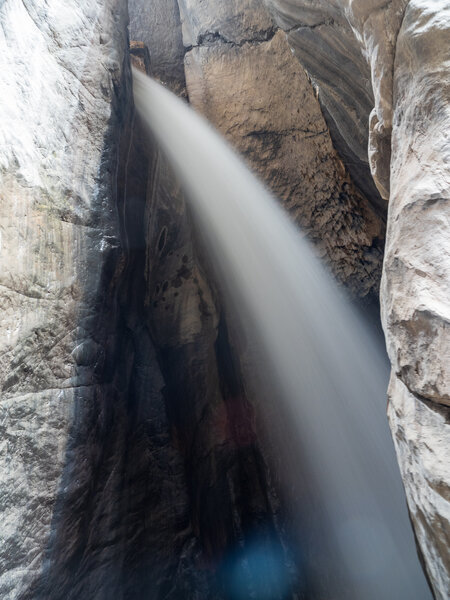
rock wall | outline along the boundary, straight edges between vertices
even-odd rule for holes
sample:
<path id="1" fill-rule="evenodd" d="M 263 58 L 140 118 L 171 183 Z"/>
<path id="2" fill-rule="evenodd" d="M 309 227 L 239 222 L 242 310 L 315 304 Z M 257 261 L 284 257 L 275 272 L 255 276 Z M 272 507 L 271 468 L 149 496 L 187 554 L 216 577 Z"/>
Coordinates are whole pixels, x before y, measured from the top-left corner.
<path id="1" fill-rule="evenodd" d="M 148 254 L 147 293 L 147 322 L 154 338 L 164 378 L 170 383 L 165 391 L 170 427 L 187 464 L 188 484 L 195 501 L 189 509 L 197 544 L 185 553 L 184 565 L 193 563 L 193 550 L 202 550 L 209 558 L 231 548 L 242 553 L 251 548 L 256 522 L 266 523 L 264 537 L 272 548 L 274 536 L 267 528 L 272 521 L 275 534 L 287 542 L 279 514 L 271 515 L 279 501 L 268 482 L 260 445 L 248 442 L 260 435 L 255 428 L 252 404 L 259 402 L 253 393 L 247 398 L 248 380 L 243 385 L 238 362 L 229 358 L 236 346 L 242 361 L 243 348 L 215 290 L 211 273 L 194 235 L 184 203 L 162 156 L 156 157 L 152 169 L 146 212 Z M 290 51 L 284 36 L 260 2 L 237 2 L 227 6 L 217 3 L 179 2 L 186 55 L 184 63 L 189 102 L 206 115 L 245 156 L 252 168 L 257 170 L 315 242 L 319 254 L 327 259 L 337 278 L 357 297 L 368 299 L 377 295 L 382 260 L 383 221 L 351 181 L 333 146 L 312 85 Z M 139 3 L 130 2 L 132 38 L 142 32 L 146 17 Z M 171 66 L 166 74 L 156 63 L 155 75 L 174 90 Z M 310 597 L 325 598 L 327 591 L 313 581 L 308 583 Z M 148 38 L 150 57 L 157 53 L 157 37 Z M 242 473 L 253 484 L 243 489 Z M 219 518 L 214 512 L 219 505 L 224 512 Z M 247 508 L 241 504 L 243 496 L 248 498 Z M 308 541 L 308 551 L 315 544 Z M 288 568 L 289 556 L 283 562 Z M 233 514 L 228 518 L 229 505 Z"/>
<path id="2" fill-rule="evenodd" d="M 230 597 L 229 574 L 242 561 L 243 548 L 255 545 L 274 555 L 285 571 L 289 562 L 276 520 L 277 509 L 240 376 L 217 296 L 200 263 L 184 200 L 165 160 L 146 140 L 132 106 L 126 30 L 127 16 L 124 2 L 88 3 L 19 3 L 11 0 L 1 5 L 1 87 L 11 91 L 9 100 L 1 103 L 1 274 L 2 340 L 0 364 L 2 452 L 0 594 L 4 599 L 42 600 L 162 597 L 169 599 Z M 259 588 L 254 573 L 240 575 L 240 585 L 250 594 Z M 140 65 L 148 64 L 142 44 L 134 44 L 133 53 Z M 175 70 L 169 73 L 172 86 L 184 87 Z M 269 575 L 264 585 L 275 585 Z"/>
<path id="3" fill-rule="evenodd" d="M 448 394 L 450 351 L 448 306 L 450 273 L 450 257 L 448 251 L 448 228 L 450 175 L 448 167 L 449 142 L 449 74 L 450 16 L 447 3 L 416 0 L 391 2 L 362 0 L 355 2 L 340 0 L 324 3 L 319 0 L 314 2 L 270 0 L 269 4 L 282 26 L 291 28 L 289 36 L 293 49 L 319 84 L 322 101 L 347 145 L 351 145 L 344 131 L 350 131 L 353 122 L 358 132 L 366 120 L 369 130 L 368 157 L 373 177 L 382 196 L 389 199 L 388 224 L 381 296 L 383 324 L 392 367 L 388 412 L 418 544 L 436 597 L 442 599 L 450 595 L 449 521 L 450 501 Z M 365 85 L 369 67 L 374 104 L 369 116 L 368 101 L 361 107 L 347 100 Z M 322 56 L 335 55 L 332 49 L 339 42 L 342 55 L 350 59 L 338 68 L 334 60 L 325 61 Z M 358 69 L 362 57 L 367 58 L 367 68 Z M 330 96 L 332 92 L 340 107 L 338 111 Z M 311 52 L 318 47 L 323 54 Z"/>
<path id="4" fill-rule="evenodd" d="M 4 92 L 0 104 L 1 233 L 0 278 L 1 333 L 0 338 L 1 436 L 0 597 L 10 600 L 26 596 L 45 568 L 45 556 L 53 541 L 58 498 L 72 492 L 82 498 L 89 469 L 71 462 L 70 432 L 77 428 L 89 406 L 101 421 L 100 405 L 107 405 L 111 391 L 111 372 L 108 363 L 113 348 L 114 304 L 111 294 L 111 277 L 120 244 L 116 212 L 115 172 L 118 160 L 118 146 L 126 89 L 122 84 L 127 44 L 125 7 L 122 2 L 97 3 L 78 1 L 21 2 L 6 0 L 0 7 L 1 34 L 0 39 L 0 86 Z M 76 468 L 80 477 L 71 481 L 71 491 L 66 486 L 67 469 Z M 74 520 L 79 519 L 74 503 Z"/>
<path id="5" fill-rule="evenodd" d="M 137 598 L 141 597 L 197 598 L 229 596 L 225 571 L 241 559 L 241 545 L 254 543 L 283 556 L 265 465 L 253 430 L 252 417 L 227 337 L 227 328 L 214 292 L 199 263 L 184 201 L 165 160 L 144 142 L 138 118 L 132 113 L 127 48 L 125 4 L 111 1 L 104 4 L 17 3 L 11 0 L 2 4 L 2 89 L 10 90 L 9 102 L 2 102 L 1 265 L 2 346 L 1 350 L 2 422 L 0 594 L 5 599 Z M 252 590 L 258 584 L 246 575 L 241 584 Z M 139 44 L 133 49 L 145 65 L 145 52 Z M 181 86 L 176 69 L 169 74 L 173 85 Z"/>
<path id="6" fill-rule="evenodd" d="M 151 443 L 160 447 L 159 451 L 177 457 L 182 466 L 182 490 L 173 485 L 171 474 L 175 468 L 173 460 L 159 459 L 157 474 L 165 494 L 155 494 L 155 484 L 143 494 L 143 503 L 154 510 L 150 527 L 144 523 L 134 526 L 143 540 L 142 547 L 155 550 L 159 558 L 159 576 L 150 568 L 155 557 L 142 556 L 142 570 L 148 574 L 141 592 L 166 598 L 229 598 L 230 592 L 225 569 L 256 539 L 267 552 L 275 551 L 284 554 L 275 520 L 272 494 L 254 426 L 252 412 L 228 338 L 226 322 L 218 296 L 202 264 L 183 196 L 166 160 L 158 150 L 150 149 L 150 174 L 143 217 L 145 248 L 142 258 L 142 305 L 130 322 L 131 335 L 140 337 L 145 330 L 154 344 L 163 382 L 162 397 L 166 419 L 153 421 L 152 428 L 159 422 L 158 438 L 149 437 Z M 256 584 L 251 573 L 242 583 L 249 595 Z M 145 389 L 134 391 L 143 407 L 149 401 Z M 143 356 L 137 351 L 137 360 L 143 361 L 146 349 L 143 345 Z M 172 517 L 175 508 L 179 513 L 177 520 Z"/>
<path id="7" fill-rule="evenodd" d="M 184 70 L 183 65 L 184 49 L 182 41 L 180 13 L 177 0 L 153 0 L 149 2 L 145 0 L 131 0 L 129 13 L 130 19 L 129 27 L 132 39 L 141 41 L 150 51 L 150 62 L 153 76 L 163 80 L 175 93 L 182 94 L 185 86 Z"/>
<path id="8" fill-rule="evenodd" d="M 276 520 L 277 502 L 267 479 L 267 472 L 218 298 L 200 263 L 183 197 L 163 156 L 145 142 L 142 128 L 132 109 L 126 33 L 127 13 L 123 2 L 89 3 L 18 3 L 11 0 L 2 4 L 1 88 L 10 90 L 10 99 L 1 103 L 1 274 L 2 340 L 0 365 L 2 452 L 0 594 L 4 599 L 42 600 L 162 597 L 169 599 L 230 597 L 229 572 L 238 569 L 245 547 L 262 549 L 286 570 L 289 562 Z M 240 575 L 240 586 L 255 594 L 260 583 L 247 573 Z M 140 65 L 148 64 L 142 43 L 132 49 Z M 172 86 L 183 89 L 176 68 L 168 74 Z M 275 585 L 270 575 L 263 584 Z"/>
<path id="9" fill-rule="evenodd" d="M 282 503 L 273 486 L 249 394 L 236 353 L 239 335 L 224 310 L 180 191 L 165 160 L 146 138 L 131 103 L 126 6 L 120 0 L 49 2 L 7 0 L 0 5 L 0 87 L 9 91 L 0 104 L 0 331 L 0 427 L 2 435 L 0 509 L 0 594 L 4 599 L 47 600 L 160 597 L 166 599 L 234 597 L 229 578 L 249 551 L 260 548 L 281 567 L 295 594 L 298 578 L 289 555 Z M 153 72 L 181 95 L 187 85 L 190 101 L 220 128 L 275 191 L 296 220 L 303 225 L 338 278 L 360 299 L 376 295 L 382 255 L 383 205 L 366 178 L 364 122 L 374 101 L 370 130 L 370 166 L 383 196 L 390 187 L 389 239 L 383 283 L 384 317 L 392 366 L 389 412 L 417 536 L 438 598 L 448 596 L 448 412 L 448 360 L 448 258 L 444 224 L 449 177 L 440 160 L 449 148 L 443 119 L 448 119 L 446 47 L 448 32 L 443 5 L 431 10 L 424 0 L 394 3 L 354 3 L 343 18 L 344 0 L 325 4 L 271 2 L 296 52 L 320 87 L 321 113 L 314 91 L 269 13 L 255 0 L 205 4 L 191 0 L 147 3 L 132 0 L 131 33 L 148 44 Z M 315 70 L 305 60 L 310 35 L 326 56 L 334 48 L 333 76 Z M 240 574 L 247 595 L 276 584 L 273 579 Z M 140 66 L 148 64 L 142 43 L 132 49 Z M 353 183 L 332 146 L 326 124 L 358 189 Z M 346 101 L 340 105 L 338 75 L 345 81 Z M 361 58 L 361 47 L 369 56 L 368 68 Z"/>
<path id="10" fill-rule="evenodd" d="M 131 260 L 133 274 L 122 295 L 125 309 L 131 289 L 138 306 L 131 311 L 128 323 L 130 338 L 140 340 L 144 333 L 149 341 L 135 346 L 135 359 L 140 365 L 145 358 L 149 342 L 154 346 L 162 383 L 158 402 L 164 405 L 165 418 L 153 413 L 152 433 L 148 433 L 145 443 L 158 458 L 157 472 L 145 477 L 157 478 L 165 489 L 164 494 L 155 494 L 155 483 L 140 492 L 140 509 L 146 515 L 153 511 L 152 520 L 134 518 L 134 529 L 140 541 L 140 555 L 134 557 L 145 577 L 140 579 L 140 594 L 170 598 L 233 598 L 230 581 L 241 560 L 255 545 L 268 556 L 274 555 L 287 579 L 287 589 L 295 585 L 296 574 L 282 540 L 281 528 L 278 523 L 278 501 L 269 479 L 254 421 L 253 409 L 247 398 L 234 349 L 229 339 L 227 322 L 221 302 L 195 234 L 182 192 L 165 158 L 159 150 L 142 142 L 146 135 L 136 114 L 132 134 L 133 145 L 128 159 L 125 228 L 129 240 L 141 240 Z M 260 584 L 251 569 L 240 577 L 241 594 L 258 594 Z M 143 179 L 142 156 L 148 159 L 147 191 L 130 186 L 130 175 L 135 182 Z M 144 407 L 148 402 L 147 388 L 139 386 L 130 391 L 130 397 Z M 156 466 L 140 460 L 139 473 L 152 471 Z M 263 583 L 269 589 L 277 584 L 270 573 Z M 169 71 L 165 83 L 173 87 Z M 178 473 L 177 486 L 170 473 Z"/>
<path id="11" fill-rule="evenodd" d="M 369 133 L 367 123 L 374 104 L 374 96 L 371 83 L 370 67 L 361 52 L 353 31 L 343 12 L 339 8 L 339 2 L 298 2 L 288 3 L 283 0 L 266 0 L 266 4 L 274 15 L 276 22 L 286 33 L 289 44 L 293 52 L 310 76 L 318 92 L 318 98 L 335 146 L 354 181 L 364 193 L 377 212 L 383 216 L 386 211 L 386 202 L 381 197 L 375 186 L 370 173 L 367 150 Z"/>
<path id="12" fill-rule="evenodd" d="M 405 484 L 411 515 L 428 574 L 437 598 L 441 600 L 450 596 L 450 306 L 450 253 L 449 234 L 450 212 L 450 65 L 448 49 L 450 45 L 450 8 L 446 2 L 431 3 L 417 0 L 411 0 L 406 8 L 396 44 L 393 96 L 394 109 L 393 116 L 389 233 L 382 284 L 382 313 L 392 371 L 389 393 L 389 416 Z"/>
<path id="13" fill-rule="evenodd" d="M 345 169 L 333 146 L 328 129 L 312 86 L 302 68 L 292 55 L 284 33 L 278 30 L 261 0 L 246 0 L 225 5 L 213 2 L 206 4 L 186 1 L 180 2 L 184 41 L 186 47 L 185 66 L 187 89 L 190 103 L 207 117 L 244 157 L 252 169 L 257 172 L 312 241 L 320 257 L 327 263 L 338 280 L 357 298 L 377 297 L 381 267 L 384 232 L 383 222 L 363 195 L 357 189 Z"/>

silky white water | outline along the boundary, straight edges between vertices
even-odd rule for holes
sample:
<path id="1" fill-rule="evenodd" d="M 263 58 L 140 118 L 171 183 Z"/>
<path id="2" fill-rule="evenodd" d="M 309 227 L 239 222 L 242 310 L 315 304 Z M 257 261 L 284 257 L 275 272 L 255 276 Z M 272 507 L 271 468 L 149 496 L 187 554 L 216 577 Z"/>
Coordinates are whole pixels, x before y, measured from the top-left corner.
<path id="1" fill-rule="evenodd" d="M 272 374 L 279 387 L 279 402 L 297 433 L 302 453 L 299 462 L 306 462 L 314 491 L 329 526 L 329 538 L 326 542 L 334 562 L 330 571 L 339 570 L 342 584 L 329 591 L 329 598 L 361 600 L 425 600 L 431 597 L 417 559 L 402 486 L 386 418 L 386 371 L 381 353 L 307 243 L 271 195 L 212 128 L 186 105 L 164 88 L 134 69 L 134 90 L 136 107 L 164 151 L 187 192 L 192 210 L 205 238 L 223 288 L 227 291 L 243 322 L 249 323 L 261 345 L 267 361 L 263 369 Z"/>

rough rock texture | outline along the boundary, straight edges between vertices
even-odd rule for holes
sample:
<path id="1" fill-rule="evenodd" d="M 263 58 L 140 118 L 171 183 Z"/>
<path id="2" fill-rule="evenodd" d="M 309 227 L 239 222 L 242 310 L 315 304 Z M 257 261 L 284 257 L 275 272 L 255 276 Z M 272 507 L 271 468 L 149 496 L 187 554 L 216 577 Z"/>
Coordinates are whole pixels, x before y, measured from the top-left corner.
<path id="1" fill-rule="evenodd" d="M 286 546 L 279 498 L 274 491 L 235 351 L 236 332 L 228 333 L 229 325 L 193 232 L 182 194 L 161 154 L 145 142 L 141 126 L 130 104 L 125 5 L 117 0 L 49 2 L 6 0 L 0 5 L 0 88 L 7 91 L 0 103 L 0 382 L 1 484 L 0 495 L 0 596 L 6 599 L 59 600 L 156 597 L 167 600 L 234 597 L 229 577 L 255 547 L 278 562 L 291 582 L 296 576 Z M 394 157 L 391 185 L 391 235 L 385 274 L 385 317 L 395 371 L 391 385 L 390 415 L 416 530 L 438 596 L 444 599 L 448 582 L 448 469 L 444 399 L 447 318 L 443 283 L 449 275 L 442 214 L 448 173 L 435 167 L 444 147 L 442 122 L 446 109 L 441 83 L 444 60 L 427 40 L 444 32 L 443 17 L 411 0 L 403 20 L 394 66 L 393 44 L 405 3 L 359 5 L 353 1 L 348 21 L 338 18 L 348 37 L 353 30 L 368 52 L 375 85 L 371 140 L 373 170 L 384 192 L 392 122 Z M 380 258 L 381 223 L 353 186 L 333 150 L 312 89 L 267 13 L 258 2 L 203 3 L 190 0 L 148 3 L 136 0 L 131 7 L 131 32 L 148 43 L 154 73 L 182 95 L 184 87 L 182 16 L 190 99 L 222 129 L 304 225 L 341 280 L 360 298 L 376 290 Z M 339 130 L 351 153 L 361 158 L 363 114 L 372 98 L 364 80 L 355 84 L 360 102 Z M 259 597 L 274 584 L 269 571 L 263 578 L 247 571 L 242 578 L 246 596 Z M 441 252 L 415 247 L 408 222 L 428 238 L 443 240 Z M 148 65 L 142 43 L 133 47 L 136 64 Z M 348 133 L 353 119 L 359 127 L 353 147 Z M 418 78 L 401 66 L 416 60 Z M 350 61 L 365 69 L 353 45 Z M 333 239 L 334 249 L 320 242 L 326 235 Z M 337 87 L 330 84 L 328 95 L 336 100 Z M 421 304 L 412 306 L 418 288 Z M 415 167 L 412 181 L 404 173 Z M 444 52 L 445 38 L 436 45 Z"/>
<path id="2" fill-rule="evenodd" d="M 371 172 L 381 196 L 386 200 L 389 196 L 390 139 L 392 128 L 392 85 L 396 40 L 407 0 L 388 2 L 384 0 L 339 0 L 306 2 L 298 0 L 292 3 L 284 0 L 265 0 L 282 25 L 288 23 L 293 49 L 319 84 L 326 80 L 322 100 L 326 110 L 334 123 L 333 131 L 338 132 L 335 137 L 339 149 L 347 156 L 349 149 L 360 161 L 364 160 L 365 136 L 362 130 L 364 121 L 369 124 L 368 155 Z M 356 165 L 356 180 L 361 181 L 364 175 L 360 163 Z M 368 80 L 369 74 L 373 96 L 373 107 L 369 115 L 367 111 L 372 104 Z M 363 65 L 358 53 L 367 59 L 367 66 Z M 358 135 L 352 136 L 352 128 Z M 376 198 L 371 194 L 372 200 L 376 203 Z M 333 57 L 330 64 L 328 56 Z"/>
<path id="3" fill-rule="evenodd" d="M 400 378 L 393 375 L 389 388 L 388 416 L 405 485 L 408 503 L 416 537 L 419 543 L 426 571 L 435 591 L 436 597 L 443 600 L 449 597 L 448 565 L 450 560 L 450 518 L 449 497 L 450 463 L 449 438 L 450 434 L 450 410 L 446 407 L 438 407 L 433 403 L 417 397 L 409 391 Z"/>
<path id="4" fill-rule="evenodd" d="M 328 2 L 288 3 L 283 0 L 265 0 L 280 27 L 287 32 L 288 41 L 295 55 L 307 71 L 318 91 L 318 97 L 335 146 L 353 179 L 381 216 L 385 215 L 386 203 L 380 196 L 371 177 L 367 152 L 369 132 L 368 127 L 369 116 L 374 104 L 374 99 L 371 82 L 370 67 L 361 52 L 353 31 L 345 16 L 340 11 L 337 2 Z"/>
<path id="5" fill-rule="evenodd" d="M 269 0 L 282 25 L 293 29 L 289 36 L 292 46 L 321 88 L 322 100 L 340 130 L 345 131 L 349 122 L 362 123 L 368 108 L 354 106 L 353 116 L 347 101 L 349 89 L 361 89 L 366 84 L 367 70 L 354 68 L 360 59 L 354 60 L 356 48 L 366 58 L 370 71 L 374 102 L 369 121 L 369 160 L 373 176 L 383 197 L 390 199 L 382 291 L 382 314 L 392 371 L 389 393 L 389 415 L 417 539 L 436 597 L 443 599 L 450 596 L 449 524 L 450 490 L 448 421 L 450 348 L 449 328 L 450 264 L 448 228 L 450 179 L 449 166 L 450 144 L 449 135 L 450 65 L 448 55 L 450 43 L 450 16 L 448 3 L 417 0 L 388 2 L 373 0 L 320 2 Z M 342 53 L 352 59 L 337 70 L 334 60 L 330 63 L 311 55 L 305 40 L 314 40 L 317 47 L 328 53 L 332 45 L 329 41 L 332 30 L 345 29 Z M 328 97 L 330 86 L 342 102 L 342 111 L 333 111 Z M 350 88 L 345 77 L 341 87 L 343 68 L 353 75 Z"/>
<path id="6" fill-rule="evenodd" d="M 10 98 L 1 104 L 1 329 L 1 503 L 0 596 L 5 599 L 54 600 L 161 597 L 173 600 L 228 596 L 226 571 L 240 561 L 243 550 L 254 542 L 284 557 L 265 466 L 220 309 L 198 261 L 183 198 L 165 160 L 143 141 L 141 124 L 132 111 L 126 35 L 126 10 L 123 2 L 90 3 L 22 3 L 11 0 L 2 4 L 1 89 L 10 89 Z M 136 64 L 148 64 L 143 44 L 133 44 Z M 258 583 L 247 574 L 243 583 L 250 595 Z"/>
<path id="7" fill-rule="evenodd" d="M 130 19 L 130 30 L 132 39 L 142 41 L 150 51 L 150 58 L 153 76 L 162 80 L 169 85 L 171 89 L 177 93 L 181 93 L 184 88 L 184 71 L 183 64 L 184 48 L 182 43 L 180 13 L 177 0 L 131 0 L 129 13 Z"/>
<path id="8" fill-rule="evenodd" d="M 0 510 L 0 597 L 7 599 L 21 598 L 42 569 L 44 550 L 49 545 L 56 498 L 62 490 L 68 435 L 84 404 L 95 403 L 105 392 L 107 341 L 110 333 L 111 303 L 108 294 L 111 262 L 116 254 L 117 234 L 113 177 L 117 163 L 117 137 L 119 129 L 120 87 L 127 41 L 125 33 L 126 13 L 122 2 L 97 3 L 77 1 L 22 2 L 8 0 L 0 6 L 0 86 L 3 92 L 0 108 L 1 230 L 0 303 L 1 471 Z"/>
<path id="9" fill-rule="evenodd" d="M 383 224 L 363 195 L 357 191 L 333 148 L 328 129 L 311 85 L 301 67 L 292 55 L 283 32 L 277 30 L 263 4 L 252 0 L 227 6 L 217 3 L 184 2 L 182 12 L 184 40 L 188 50 L 185 61 L 187 87 L 190 103 L 201 112 L 224 134 L 281 200 L 296 222 L 300 224 L 313 242 L 319 255 L 327 262 L 337 279 L 359 298 L 377 295 L 382 257 Z"/>
<path id="10" fill-rule="evenodd" d="M 391 188 L 389 223 L 389 241 L 383 278 L 384 316 L 389 352 L 394 370 L 412 392 L 441 404 L 450 405 L 450 255 L 448 228 L 450 216 L 450 172 L 449 168 L 450 148 L 450 62 L 447 51 L 450 41 L 450 8 L 442 3 L 434 8 L 428 7 L 426 2 L 413 1 L 408 5 L 398 38 L 394 76 L 394 126 L 392 143 Z"/>
<path id="11" fill-rule="evenodd" d="M 159 403 L 165 406 L 165 419 L 153 414 L 152 430 L 158 424 L 158 438 L 147 437 L 148 453 L 157 457 L 158 467 L 156 475 L 166 491 L 163 495 L 155 494 L 155 484 L 140 491 L 140 510 L 153 515 L 150 523 L 144 518 L 132 518 L 136 538 L 141 544 L 131 544 L 130 556 L 145 576 L 138 577 L 140 594 L 168 598 L 230 598 L 230 572 L 255 543 L 267 553 L 282 557 L 282 568 L 294 583 L 295 569 L 290 568 L 290 560 L 281 542 L 281 533 L 277 521 L 278 501 L 271 486 L 256 434 L 252 409 L 246 396 L 234 351 L 229 341 L 226 322 L 219 299 L 202 264 L 183 196 L 174 176 L 161 152 L 142 143 L 142 127 L 136 115 L 127 173 L 126 228 L 128 240 L 140 240 L 130 259 L 133 269 L 129 283 L 125 287 L 123 305 L 129 304 L 129 290 L 133 290 L 135 306 L 127 319 L 129 334 L 135 342 L 135 360 L 140 366 L 150 344 L 155 348 L 162 383 Z M 142 376 L 143 385 L 134 386 L 130 398 L 144 407 L 148 400 L 145 383 L 152 376 Z M 241 582 L 247 594 L 258 593 L 258 583 L 250 571 Z M 146 192 L 136 186 L 144 171 L 141 162 L 144 155 L 148 156 L 148 186 Z M 156 467 L 138 459 L 137 472 L 150 473 Z M 275 584 L 269 575 L 264 582 L 268 589 Z M 130 587 L 136 587 L 136 578 L 130 577 Z"/>
<path id="12" fill-rule="evenodd" d="M 246 42 L 264 41 L 274 33 L 276 29 L 271 16 L 259 0 L 232 0 L 226 3 L 214 2 L 205 3 L 194 0 L 179 0 L 183 29 L 183 39 L 185 47 L 196 46 L 215 39 L 220 39 L 226 43 L 241 45 Z"/>
<path id="13" fill-rule="evenodd" d="M 392 138 L 391 191 L 388 226 L 389 231 L 382 285 L 383 318 L 388 350 L 393 370 L 393 380 L 389 392 L 391 421 L 417 537 L 436 596 L 443 600 L 450 596 L 450 433 L 448 424 L 450 399 L 450 167 L 450 63 L 448 50 L 450 46 L 450 9 L 446 2 L 429 3 L 417 0 L 411 0 L 406 9 L 397 41 L 394 74 L 394 113 Z"/>

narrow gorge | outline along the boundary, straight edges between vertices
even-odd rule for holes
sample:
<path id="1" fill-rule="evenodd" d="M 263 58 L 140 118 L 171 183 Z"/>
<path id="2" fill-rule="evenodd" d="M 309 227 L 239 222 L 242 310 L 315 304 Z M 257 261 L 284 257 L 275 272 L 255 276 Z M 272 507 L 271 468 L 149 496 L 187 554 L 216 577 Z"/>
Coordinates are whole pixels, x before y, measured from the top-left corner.
<path id="1" fill-rule="evenodd" d="M 228 600 L 361 599 L 347 585 L 332 544 L 327 511 L 320 504 L 312 467 L 316 455 L 284 408 L 282 387 L 266 365 L 264 353 L 226 293 L 233 283 L 225 282 L 173 161 L 149 130 L 134 103 L 132 68 L 151 76 L 206 118 L 264 184 L 329 271 L 347 303 L 368 328 L 382 359 L 374 368 L 382 394 L 376 400 L 393 436 L 383 443 L 399 488 L 378 490 L 388 508 L 399 492 L 408 531 L 403 559 L 410 588 L 391 589 L 391 600 L 445 600 L 450 597 L 450 487 L 449 393 L 450 249 L 449 232 L 450 154 L 450 10 L 445 0 L 208 0 L 3 0 L 0 4 L 0 432 L 0 597 L 6 600 Z M 362 431 L 355 411 L 348 424 L 361 438 L 361 463 L 374 431 Z M 378 585 L 374 553 L 356 589 Z M 291 260 L 288 277 L 309 295 L 299 264 Z M 354 541 L 360 534 L 357 515 L 347 534 Z M 345 434 L 327 429 L 328 416 L 324 414 L 323 437 Z M 338 367 L 324 364 L 324 380 Z M 311 399 L 298 389 L 298 406 Z M 342 337 L 329 342 L 347 352 Z M 361 377 L 356 360 L 350 382 Z M 365 464 L 367 479 L 379 476 Z M 302 371 L 301 356 L 291 358 Z M 227 164 L 218 164 L 227 179 Z"/>

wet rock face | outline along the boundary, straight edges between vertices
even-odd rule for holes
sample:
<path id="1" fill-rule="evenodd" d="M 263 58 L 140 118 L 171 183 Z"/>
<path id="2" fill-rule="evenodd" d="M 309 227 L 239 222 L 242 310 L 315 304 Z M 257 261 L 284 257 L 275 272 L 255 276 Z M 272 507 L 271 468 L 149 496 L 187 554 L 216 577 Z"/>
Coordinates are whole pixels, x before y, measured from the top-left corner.
<path id="1" fill-rule="evenodd" d="M 382 196 L 390 199 L 384 268 L 381 292 L 383 321 L 392 370 L 389 392 L 389 415 L 417 539 L 436 598 L 447 598 L 450 592 L 450 563 L 448 553 L 449 510 L 450 492 L 448 424 L 450 346 L 448 305 L 450 273 L 450 257 L 448 253 L 448 201 L 450 177 L 446 160 L 449 152 L 448 123 L 449 73 L 447 51 L 450 39 L 450 17 L 446 3 L 422 0 L 389 2 L 336 0 L 331 3 L 273 0 L 268 3 L 284 28 L 291 28 L 289 39 L 294 51 L 319 85 L 322 102 L 340 130 L 344 132 L 347 123 L 363 123 L 368 113 L 370 93 L 362 106 L 348 102 L 350 89 L 363 89 L 369 68 L 374 101 L 369 120 L 369 162 L 374 179 Z M 339 66 L 322 59 L 336 45 L 337 31 L 342 31 L 340 53 L 350 58 Z M 330 89 L 341 102 L 341 109 L 333 112 Z M 367 60 L 367 68 L 356 69 L 363 55 Z M 313 54 L 310 48 L 319 48 L 322 53 Z"/>
<path id="2" fill-rule="evenodd" d="M 267 483 L 267 469 L 257 442 L 252 417 L 216 294 L 198 259 L 190 223 L 182 195 L 164 159 L 144 141 L 146 137 L 132 108 L 124 6 L 111 2 L 95 8 L 82 4 L 64 6 L 63 16 L 53 4 L 15 8 L 9 3 L 2 4 L 2 22 L 6 35 L 2 55 L 10 58 L 2 76 L 15 93 L 2 118 L 7 143 L 2 149 L 2 247 L 1 426 L 3 435 L 1 509 L 0 593 L 3 598 L 39 600 L 161 597 L 175 599 L 229 596 L 226 572 L 242 558 L 242 545 L 255 542 L 284 557 Z M 139 43 L 132 48 L 138 64 L 146 65 L 145 49 Z M 249 595 L 258 583 L 246 574 L 240 583 Z M 23 46 L 23 22 L 29 26 L 26 52 Z"/>
<path id="3" fill-rule="evenodd" d="M 259 548 L 275 552 L 282 560 L 282 567 L 285 571 L 288 558 L 281 544 L 267 468 L 262 455 L 254 422 L 253 411 L 245 392 L 235 352 L 229 340 L 223 307 L 203 263 L 182 192 L 164 156 L 156 149 L 137 141 L 144 133 L 137 116 L 131 137 L 136 141 L 130 155 L 129 168 L 145 153 L 148 161 L 148 186 L 146 191 L 129 189 L 130 171 L 127 176 L 127 206 L 131 218 L 133 198 L 143 198 L 143 208 L 134 222 L 128 219 L 127 234 L 130 240 L 142 239 L 141 248 L 132 261 L 134 274 L 126 285 L 123 298 L 125 309 L 131 289 L 138 303 L 127 319 L 131 337 L 139 340 L 144 330 L 154 346 L 162 384 L 159 400 L 165 406 L 165 420 L 161 422 L 159 438 L 151 443 L 161 449 L 157 474 L 165 493 L 155 495 L 155 486 L 140 491 L 143 506 L 151 506 L 154 513 L 150 523 L 136 515 L 134 527 L 143 545 L 132 544 L 138 554 L 142 572 L 149 574 L 140 589 L 141 594 L 158 594 L 165 598 L 205 597 L 230 598 L 227 574 L 247 547 L 256 542 Z M 254 574 L 250 573 L 240 583 L 249 595 L 255 589 Z M 181 488 L 172 484 L 176 464 L 181 466 Z M 148 402 L 144 389 L 131 392 L 143 406 Z M 178 517 L 173 519 L 171 505 L 178 510 Z M 135 360 L 142 361 L 145 356 L 139 358 L 140 349 L 135 352 Z M 174 456 L 170 463 L 163 456 Z M 147 548 L 147 555 L 142 555 L 142 547 Z"/>
<path id="4" fill-rule="evenodd" d="M 162 390 L 172 446 L 183 462 L 186 490 L 185 519 L 162 530 L 142 526 L 138 528 L 151 547 L 155 538 L 168 561 L 159 565 L 153 589 L 171 590 L 166 597 L 183 597 L 183 589 L 208 591 L 218 597 L 234 597 L 228 586 L 230 564 L 256 545 L 282 558 L 283 569 L 293 569 L 279 539 L 284 539 L 276 494 L 268 482 L 268 470 L 263 458 L 252 408 L 236 357 L 234 335 L 228 335 L 228 319 L 195 234 L 181 193 L 164 157 L 150 148 L 149 184 L 144 217 L 144 300 L 139 312 L 154 345 L 164 386 Z M 190 102 L 227 134 L 232 142 L 283 199 L 319 246 L 320 230 L 329 232 L 343 249 L 333 255 L 335 274 L 360 298 L 376 291 L 380 271 L 382 226 L 360 193 L 356 191 L 333 149 L 313 90 L 291 53 L 282 33 L 276 30 L 268 12 L 254 2 L 227 6 L 186 2 L 180 5 L 186 51 L 185 69 Z M 249 595 L 259 589 L 253 574 L 243 583 Z M 140 4 L 130 5 L 132 23 L 140 20 Z M 156 68 L 156 75 L 172 88 L 171 76 Z M 274 96 L 273 90 L 286 85 L 287 95 Z M 164 497 L 164 502 L 177 502 L 173 490 Z M 330 247 L 322 246 L 319 252 L 331 259 Z M 301 118 L 296 103 L 299 96 L 304 104 Z M 217 85 L 221 79 L 229 82 L 226 88 Z M 155 40 L 149 40 L 150 60 Z M 153 500 L 154 510 L 158 510 L 160 500 Z M 287 74 L 283 80 L 279 76 L 286 67 Z M 264 88 L 258 80 L 269 79 Z"/>

